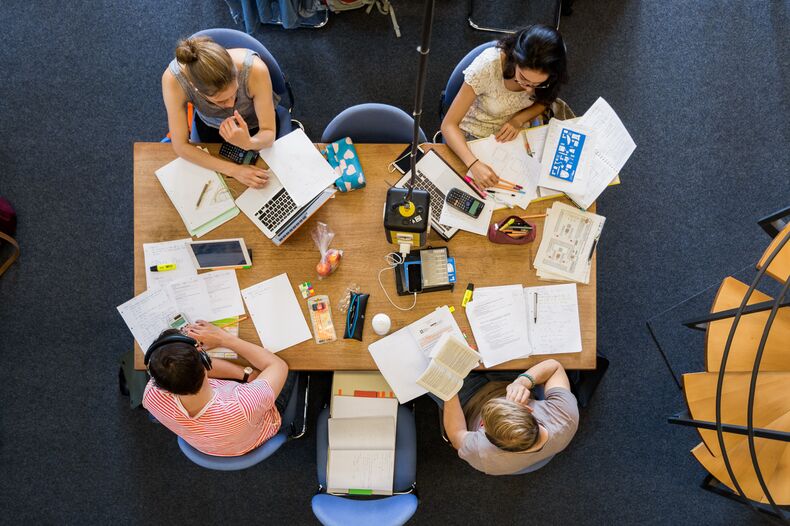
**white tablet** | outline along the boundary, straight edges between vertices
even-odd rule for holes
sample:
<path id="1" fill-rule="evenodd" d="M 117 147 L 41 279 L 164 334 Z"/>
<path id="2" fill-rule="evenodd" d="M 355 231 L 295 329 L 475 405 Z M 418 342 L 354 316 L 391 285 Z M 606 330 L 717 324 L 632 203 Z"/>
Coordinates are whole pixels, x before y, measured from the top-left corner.
<path id="1" fill-rule="evenodd" d="M 198 270 L 215 270 L 229 268 L 250 268 L 252 264 L 250 254 L 242 238 L 201 241 L 193 241 L 186 243 L 193 262 Z"/>

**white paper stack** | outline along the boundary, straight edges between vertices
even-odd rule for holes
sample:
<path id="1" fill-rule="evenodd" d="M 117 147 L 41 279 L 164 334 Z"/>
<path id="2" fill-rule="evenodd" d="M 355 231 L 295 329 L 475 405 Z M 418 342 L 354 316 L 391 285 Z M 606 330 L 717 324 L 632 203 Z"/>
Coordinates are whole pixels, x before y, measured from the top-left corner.
<path id="1" fill-rule="evenodd" d="M 534 264 L 539 278 L 549 280 L 575 281 L 581 283 L 589 283 L 592 256 L 598 242 L 606 218 L 556 201 L 547 212 L 543 233 Z"/>

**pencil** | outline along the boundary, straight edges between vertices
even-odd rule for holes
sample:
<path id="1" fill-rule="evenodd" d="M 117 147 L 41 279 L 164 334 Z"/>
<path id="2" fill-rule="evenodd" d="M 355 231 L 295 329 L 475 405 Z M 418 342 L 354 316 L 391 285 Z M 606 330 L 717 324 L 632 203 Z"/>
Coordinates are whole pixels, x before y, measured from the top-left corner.
<path id="1" fill-rule="evenodd" d="M 249 318 L 245 315 L 246 316 L 240 316 L 238 320 L 224 324 L 220 325 L 217 325 L 218 328 L 223 328 L 239 324 L 240 322 L 245 320 Z"/>
<path id="2" fill-rule="evenodd" d="M 510 187 L 498 184 L 493 186 L 496 188 L 522 194 L 526 194 L 526 192 Z"/>
<path id="3" fill-rule="evenodd" d="M 200 194 L 199 198 L 197 202 L 196 207 L 197 208 L 199 207 L 206 192 L 210 184 L 211 180 L 210 180 L 205 183 L 205 184 Z"/>
<path id="4" fill-rule="evenodd" d="M 522 189 L 523 187 L 511 181 L 507 180 L 503 178 L 500 178 L 499 181 L 502 182 L 506 183 L 515 187 L 518 189 Z"/>
<path id="5" fill-rule="evenodd" d="M 527 152 L 530 157 L 534 156 L 534 152 L 532 150 L 527 138 L 526 133 L 523 133 L 524 144 Z"/>

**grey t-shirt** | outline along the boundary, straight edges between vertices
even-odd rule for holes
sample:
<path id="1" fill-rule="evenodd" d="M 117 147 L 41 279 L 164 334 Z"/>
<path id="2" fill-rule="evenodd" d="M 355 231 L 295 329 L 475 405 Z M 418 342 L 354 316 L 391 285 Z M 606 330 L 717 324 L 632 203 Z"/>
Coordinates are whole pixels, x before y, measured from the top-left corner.
<path id="1" fill-rule="evenodd" d="M 561 451 L 570 443 L 578 428 L 579 414 L 576 398 L 567 388 L 555 387 L 546 391 L 544 400 L 533 400 L 530 402 L 535 419 L 547 430 L 549 438 L 540 450 L 531 452 L 510 452 L 499 449 L 489 442 L 481 425 L 483 420 L 478 416 L 463 441 L 461 448 L 458 452 L 459 456 L 476 469 L 490 475 L 503 475 L 516 473 Z"/>

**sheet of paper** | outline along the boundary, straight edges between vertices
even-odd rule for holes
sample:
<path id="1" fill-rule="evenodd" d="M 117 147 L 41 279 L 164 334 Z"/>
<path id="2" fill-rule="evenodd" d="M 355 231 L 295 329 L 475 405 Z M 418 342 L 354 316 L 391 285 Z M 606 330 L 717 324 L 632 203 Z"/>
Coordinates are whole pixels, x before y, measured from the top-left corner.
<path id="1" fill-rule="evenodd" d="M 441 337 L 445 334 L 455 334 L 463 339 L 463 335 L 457 325 L 452 315 L 447 307 L 441 307 L 432 313 L 409 325 L 405 328 L 409 333 L 416 344 L 420 351 L 426 358 L 430 358 L 435 345 L 440 341 Z"/>
<path id="2" fill-rule="evenodd" d="M 287 274 L 283 273 L 275 277 L 242 290 L 242 296 L 263 346 L 272 352 L 277 352 L 312 338 L 311 333 L 288 278 Z"/>
<path id="3" fill-rule="evenodd" d="M 542 187 L 565 192 L 583 193 L 586 189 L 589 177 L 590 162 L 595 148 L 595 139 L 593 131 L 577 123 L 570 123 L 552 118 L 549 124 L 541 162 L 541 169 L 538 185 Z"/>
<path id="4" fill-rule="evenodd" d="M 193 323 L 199 320 L 212 321 L 221 317 L 216 316 L 212 307 L 206 283 L 200 275 L 196 275 L 166 284 L 165 290 L 177 307 L 179 312 L 186 316 L 189 322 Z"/>
<path id="5" fill-rule="evenodd" d="M 430 353 L 432 348 L 444 332 L 451 332 L 463 339 L 463 335 L 448 308 L 444 306 L 415 322 L 371 344 L 368 349 L 378 368 L 391 387 L 400 403 L 405 403 L 427 392 L 425 388 L 417 385 L 416 380 L 429 367 Z"/>
<path id="6" fill-rule="evenodd" d="M 191 238 L 182 239 L 157 243 L 143 243 L 144 260 L 147 288 L 152 289 L 160 288 L 170 282 L 197 275 L 197 271 L 192 261 L 186 244 Z M 150 267 L 156 265 L 172 263 L 177 266 L 174 270 L 162 272 L 151 272 Z"/>
<path id="7" fill-rule="evenodd" d="M 395 419 L 391 417 L 367 417 L 337 418 L 333 417 L 328 420 L 328 438 L 330 450 L 348 450 L 352 449 L 365 450 L 395 449 L 396 434 Z"/>
<path id="8" fill-rule="evenodd" d="M 226 269 L 204 273 L 200 275 L 206 285 L 215 319 L 221 319 L 244 315 L 245 311 L 241 296 L 237 277 L 236 270 L 232 269 Z"/>
<path id="9" fill-rule="evenodd" d="M 533 287 L 524 287 L 524 299 L 528 314 L 527 322 L 529 329 L 534 354 L 555 354 L 581 352 L 582 347 L 576 283 L 565 284 Z"/>
<path id="10" fill-rule="evenodd" d="M 327 491 L 331 493 L 347 493 L 349 489 L 370 489 L 376 494 L 391 494 L 394 480 L 394 472 L 395 450 L 330 450 L 327 465 Z"/>
<path id="11" fill-rule="evenodd" d="M 591 254 L 598 242 L 605 220 L 603 216 L 584 211 L 556 201 L 547 212 L 543 234 L 534 263 L 539 276 L 543 273 L 548 273 L 554 277 L 561 277 L 571 281 L 582 282 L 589 279 Z"/>
<path id="12" fill-rule="evenodd" d="M 579 120 L 580 124 L 596 132 L 596 141 L 595 156 L 615 174 L 619 173 L 636 148 L 635 143 L 620 119 L 612 108 L 603 98 L 599 97 L 596 101 Z"/>
<path id="13" fill-rule="evenodd" d="M 537 185 L 541 167 L 540 163 L 531 157 L 527 153 L 523 135 L 519 135 L 512 141 L 499 143 L 493 135 L 483 139 L 467 142 L 468 146 L 478 159 L 491 167 L 500 178 L 523 187 L 523 193 L 515 193 L 516 197 L 509 196 L 504 189 L 501 193 L 495 188 L 493 189 L 498 200 L 526 209 L 530 201 L 537 197 Z"/>
<path id="14" fill-rule="evenodd" d="M 233 218 L 239 212 L 235 205 L 232 196 L 220 176 L 215 172 L 197 165 L 182 158 L 178 158 L 159 169 L 155 173 L 171 201 L 179 213 L 187 228 L 191 232 L 208 223 L 230 210 L 236 209 Z"/>
<path id="15" fill-rule="evenodd" d="M 443 206 L 440 217 L 439 222 L 444 225 L 459 228 L 466 231 L 483 236 L 487 235 L 488 228 L 490 223 L 493 212 L 497 206 L 497 202 L 493 199 L 493 195 L 490 193 L 488 198 L 484 200 L 485 206 L 478 217 L 474 218 L 448 205 Z M 460 189 L 472 195 L 472 193 L 459 186 Z"/>
<path id="16" fill-rule="evenodd" d="M 297 129 L 292 132 L 276 140 L 273 145 L 260 151 L 260 155 L 277 176 L 297 206 L 301 207 L 306 204 L 337 179 L 337 174 L 301 129 Z"/>
<path id="17" fill-rule="evenodd" d="M 119 312 L 134 338 L 144 352 L 159 335 L 164 330 L 169 328 L 169 322 L 178 312 L 177 307 L 164 289 L 148 290 L 117 307 Z"/>
<path id="18" fill-rule="evenodd" d="M 533 152 L 533 158 L 539 162 L 542 162 L 542 158 L 548 131 L 548 125 L 542 125 L 544 126 L 533 127 L 526 129 L 521 132 L 529 142 L 530 148 Z M 563 122 L 570 124 L 577 123 L 580 119 L 578 118 L 568 119 Z"/>
<path id="19" fill-rule="evenodd" d="M 489 367 L 514 359 L 527 356 L 532 352 L 525 321 L 527 315 L 523 297 L 523 289 L 521 284 L 501 287 L 476 288 L 472 300 L 466 305 L 466 313 L 484 364 Z"/>

